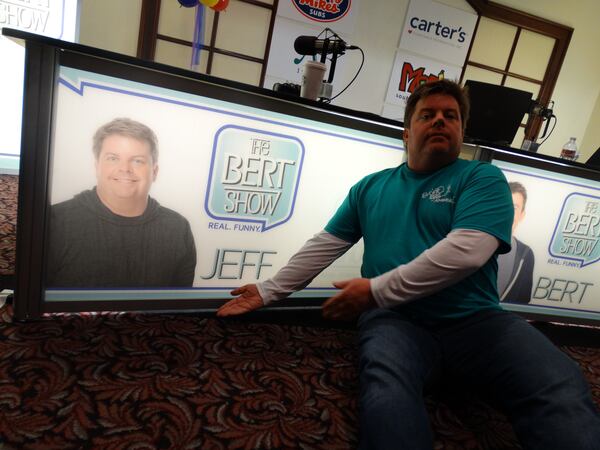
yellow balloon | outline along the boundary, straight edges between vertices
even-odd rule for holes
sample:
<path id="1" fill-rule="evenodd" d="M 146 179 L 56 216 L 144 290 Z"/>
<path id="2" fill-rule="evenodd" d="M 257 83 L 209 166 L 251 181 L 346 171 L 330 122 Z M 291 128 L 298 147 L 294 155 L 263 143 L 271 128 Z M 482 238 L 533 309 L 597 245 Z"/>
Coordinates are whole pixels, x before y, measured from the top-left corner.
<path id="1" fill-rule="evenodd" d="M 208 7 L 212 7 L 216 5 L 217 4 L 219 0 L 200 0 L 200 2 Z"/>

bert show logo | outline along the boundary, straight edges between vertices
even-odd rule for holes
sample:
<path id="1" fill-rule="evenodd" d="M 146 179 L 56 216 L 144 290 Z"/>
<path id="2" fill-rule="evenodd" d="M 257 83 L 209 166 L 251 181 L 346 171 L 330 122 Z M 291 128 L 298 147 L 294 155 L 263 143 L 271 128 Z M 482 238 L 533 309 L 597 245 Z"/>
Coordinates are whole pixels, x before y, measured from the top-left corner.
<path id="1" fill-rule="evenodd" d="M 594 263 L 600 259 L 600 197 L 577 193 L 572 193 L 565 199 L 560 216 L 549 246 L 549 253 L 555 257 L 579 262 L 581 267 Z"/>
<path id="2" fill-rule="evenodd" d="M 205 208 L 210 217 L 218 220 L 257 223 L 262 224 L 261 232 L 285 223 L 292 216 L 301 173 L 304 154 L 304 147 L 301 141 L 297 138 L 260 130 L 231 125 L 226 125 L 217 132 L 214 143 L 208 186 L 205 202 Z"/>
<path id="3" fill-rule="evenodd" d="M 351 0 L 292 0 L 292 2 L 299 12 L 306 17 L 312 20 L 320 22 L 331 22 L 338 21 L 347 14 L 350 9 L 351 4 Z"/>

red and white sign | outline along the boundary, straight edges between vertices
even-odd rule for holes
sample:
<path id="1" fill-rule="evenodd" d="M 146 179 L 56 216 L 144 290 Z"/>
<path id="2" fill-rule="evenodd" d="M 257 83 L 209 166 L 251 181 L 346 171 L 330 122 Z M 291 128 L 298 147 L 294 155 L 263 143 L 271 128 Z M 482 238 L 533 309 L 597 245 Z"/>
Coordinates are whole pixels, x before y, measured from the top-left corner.
<path id="1" fill-rule="evenodd" d="M 420 84 L 442 78 L 456 80 L 460 77 L 461 67 L 439 62 L 410 54 L 403 51 L 397 51 L 395 60 L 391 75 L 382 115 L 389 118 L 402 121 L 406 101 L 410 95 Z"/>
<path id="2" fill-rule="evenodd" d="M 318 27 L 322 29 L 326 27 L 333 29 L 337 33 L 351 33 L 355 25 L 355 11 L 360 0 L 281 0 L 278 6 L 277 15 Z"/>

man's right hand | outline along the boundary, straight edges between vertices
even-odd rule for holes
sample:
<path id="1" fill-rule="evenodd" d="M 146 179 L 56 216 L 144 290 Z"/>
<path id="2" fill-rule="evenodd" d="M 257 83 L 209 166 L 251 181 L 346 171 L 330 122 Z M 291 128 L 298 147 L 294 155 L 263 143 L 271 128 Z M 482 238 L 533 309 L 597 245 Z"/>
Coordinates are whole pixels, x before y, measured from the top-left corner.
<path id="1" fill-rule="evenodd" d="M 238 297 L 232 299 L 220 307 L 216 313 L 218 317 L 222 317 L 242 314 L 261 308 L 264 304 L 263 300 L 257 288 L 256 284 L 247 284 L 231 291 L 231 295 L 237 295 Z"/>

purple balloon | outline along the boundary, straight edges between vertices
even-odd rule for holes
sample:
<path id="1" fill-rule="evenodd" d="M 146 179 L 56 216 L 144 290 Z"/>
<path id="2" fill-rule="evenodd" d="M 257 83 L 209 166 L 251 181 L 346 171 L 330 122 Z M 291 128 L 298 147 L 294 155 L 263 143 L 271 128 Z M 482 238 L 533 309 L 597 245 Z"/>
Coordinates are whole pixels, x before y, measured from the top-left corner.
<path id="1" fill-rule="evenodd" d="M 198 0 L 178 0 L 180 4 L 184 7 L 194 7 L 198 4 Z"/>

